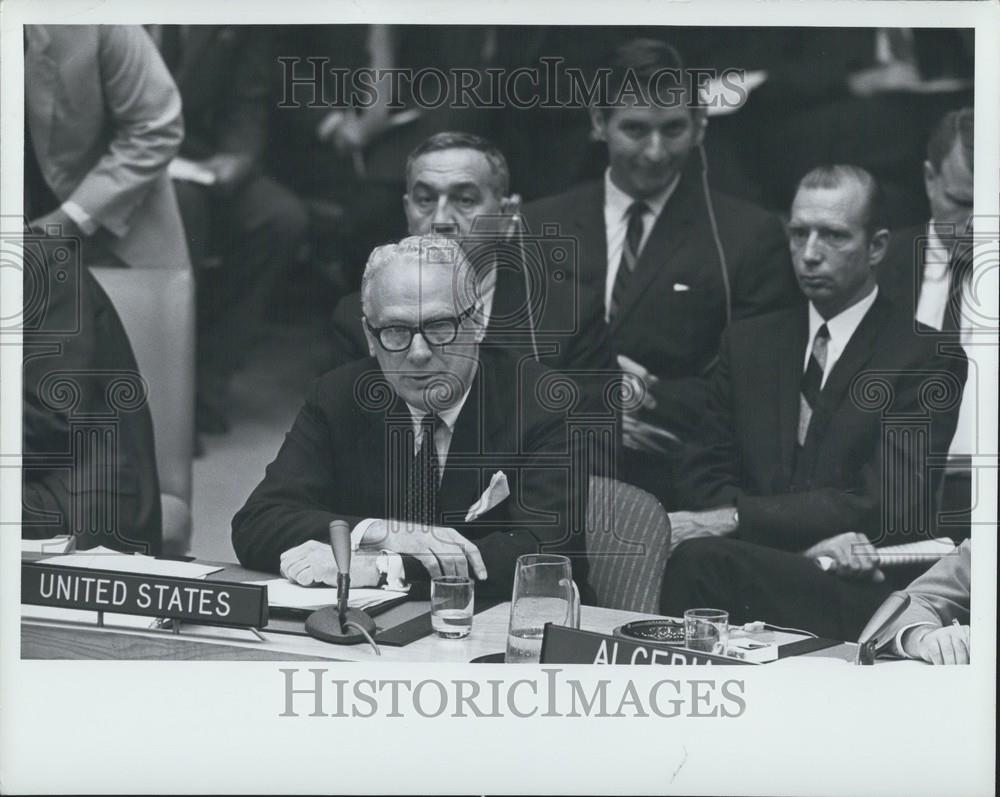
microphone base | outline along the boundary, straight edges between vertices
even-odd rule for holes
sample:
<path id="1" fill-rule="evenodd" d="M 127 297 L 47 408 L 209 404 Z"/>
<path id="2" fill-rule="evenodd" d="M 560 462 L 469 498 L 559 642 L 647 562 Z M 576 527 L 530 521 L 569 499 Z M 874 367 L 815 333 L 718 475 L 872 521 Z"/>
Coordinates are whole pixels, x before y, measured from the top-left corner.
<path id="1" fill-rule="evenodd" d="M 350 626 L 346 626 L 342 631 L 337 606 L 329 606 L 314 612 L 306 619 L 305 630 L 311 636 L 329 643 L 348 645 L 362 643 L 367 641 L 361 632 Z M 349 608 L 345 614 L 345 622 L 352 622 L 364 628 L 370 635 L 374 636 L 376 629 L 375 622 L 365 611 Z"/>

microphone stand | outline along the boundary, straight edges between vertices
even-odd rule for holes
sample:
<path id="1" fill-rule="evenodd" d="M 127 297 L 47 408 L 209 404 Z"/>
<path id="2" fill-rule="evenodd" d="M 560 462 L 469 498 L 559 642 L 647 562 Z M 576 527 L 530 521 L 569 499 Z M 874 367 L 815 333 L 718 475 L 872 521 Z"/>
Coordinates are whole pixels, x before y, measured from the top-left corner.
<path id="1" fill-rule="evenodd" d="M 312 613 L 305 622 L 305 628 L 308 634 L 320 640 L 337 644 L 356 644 L 367 640 L 377 656 L 381 653 L 373 638 L 376 629 L 374 620 L 365 612 L 359 609 L 349 608 L 350 572 L 351 555 L 350 530 L 346 522 L 341 519 L 330 522 L 329 531 L 331 548 L 338 567 L 337 581 L 338 601 L 336 606 L 327 606 Z"/>

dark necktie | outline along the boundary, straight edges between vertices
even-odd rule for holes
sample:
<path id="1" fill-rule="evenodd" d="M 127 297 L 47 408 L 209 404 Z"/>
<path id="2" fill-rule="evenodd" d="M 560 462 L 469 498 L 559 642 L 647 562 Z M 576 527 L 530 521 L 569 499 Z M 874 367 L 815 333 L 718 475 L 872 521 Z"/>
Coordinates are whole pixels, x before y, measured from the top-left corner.
<path id="1" fill-rule="evenodd" d="M 436 521 L 436 500 L 439 481 L 439 465 L 434 435 L 444 422 L 436 415 L 429 413 L 422 419 L 420 429 L 420 447 L 413 457 L 409 472 L 405 503 L 405 514 L 408 521 L 425 525 L 434 525 Z"/>
<path id="2" fill-rule="evenodd" d="M 637 200 L 630 205 L 627 211 L 628 220 L 626 234 L 618 270 L 612 290 L 609 312 L 609 318 L 613 321 L 619 310 L 626 294 L 629 282 L 637 264 L 643 235 L 643 218 L 650 208 L 642 201 Z"/>
<path id="3" fill-rule="evenodd" d="M 829 338 L 829 332 L 827 327 L 824 323 L 817 331 L 813 342 L 811 355 L 802 379 L 800 395 L 800 412 L 797 439 L 799 446 L 804 445 L 813 411 L 817 403 L 821 390 L 823 375 L 826 363 Z"/>

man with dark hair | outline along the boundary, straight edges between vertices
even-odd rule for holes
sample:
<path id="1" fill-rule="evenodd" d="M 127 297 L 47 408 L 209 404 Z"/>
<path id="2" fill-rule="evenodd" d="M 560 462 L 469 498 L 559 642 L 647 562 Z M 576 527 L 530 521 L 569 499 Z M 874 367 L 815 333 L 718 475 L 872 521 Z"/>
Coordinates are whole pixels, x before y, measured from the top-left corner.
<path id="1" fill-rule="evenodd" d="M 870 174 L 851 165 L 815 169 L 802 179 L 791 208 L 790 248 L 797 280 L 809 304 L 736 323 L 723 335 L 720 357 L 713 374 L 703 442 L 691 448 L 683 462 L 678 490 L 688 511 L 671 514 L 675 548 L 664 575 L 661 608 L 665 614 L 679 614 L 694 604 L 729 609 L 733 622 L 764 620 L 842 639 L 853 638 L 891 589 L 890 580 L 909 579 L 914 574 L 904 568 L 880 571 L 874 547 L 929 537 L 940 475 L 928 459 L 946 450 L 953 434 L 967 366 L 963 355 L 943 356 L 905 307 L 895 307 L 876 285 L 876 270 L 888 246 L 889 231 L 878 224 L 879 188 Z M 828 573 L 816 566 L 821 556 L 833 563 Z"/>
<path id="2" fill-rule="evenodd" d="M 656 494 L 669 507 L 673 502 L 671 491 L 680 446 L 695 437 L 703 414 L 705 390 L 701 381 L 718 354 L 719 337 L 730 320 L 754 316 L 797 300 L 784 235 L 778 219 L 747 203 L 708 189 L 700 150 L 707 123 L 704 109 L 698 106 L 696 92 L 676 50 L 663 42 L 642 39 L 629 42 L 615 51 L 606 96 L 590 109 L 593 135 L 607 144 L 610 164 L 603 179 L 527 205 L 523 216 L 534 231 L 550 225 L 577 241 L 581 283 L 601 295 L 619 365 L 645 399 L 641 408 L 624 413 L 624 478 Z"/>
<path id="3" fill-rule="evenodd" d="M 526 237 L 518 217 L 520 198 L 509 193 L 509 170 L 503 154 L 491 141 L 471 133 L 443 131 L 428 138 L 412 151 L 406 162 L 406 193 L 402 200 L 410 234 L 439 233 L 460 239 L 484 290 L 486 347 L 503 347 L 537 360 L 557 371 L 568 372 L 596 402 L 613 371 L 613 362 L 599 295 L 583 285 L 570 256 L 558 275 L 549 274 L 540 265 L 539 250 L 562 245 L 567 250 L 572 249 L 572 241 Z M 358 293 L 342 298 L 334 313 L 333 326 L 339 364 L 366 356 Z"/>
<path id="4" fill-rule="evenodd" d="M 966 341 L 967 333 L 974 329 L 977 312 L 962 303 L 976 300 L 969 293 L 974 258 L 972 236 L 973 192 L 974 112 L 971 107 L 945 113 L 932 131 L 923 168 L 924 183 L 931 214 L 926 223 L 893 233 L 889 249 L 879 271 L 879 286 L 898 306 L 907 308 L 917 321 L 940 333 L 936 338 L 944 345 L 956 346 Z M 976 420 L 978 390 L 971 384 L 964 396 L 943 485 L 942 511 L 950 518 L 940 526 L 941 533 L 953 537 L 969 536 L 972 496 L 972 472 L 969 459 L 977 450 Z"/>

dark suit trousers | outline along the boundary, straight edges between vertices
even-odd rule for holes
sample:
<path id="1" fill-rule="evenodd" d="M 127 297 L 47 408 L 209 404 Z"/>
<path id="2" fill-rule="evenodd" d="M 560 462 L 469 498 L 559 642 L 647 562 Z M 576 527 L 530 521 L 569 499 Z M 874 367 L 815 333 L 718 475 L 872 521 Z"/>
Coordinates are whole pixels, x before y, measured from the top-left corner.
<path id="1" fill-rule="evenodd" d="M 923 568 L 895 568 L 887 572 L 887 580 L 882 583 L 849 580 L 821 571 L 812 560 L 801 555 L 728 538 L 708 537 L 681 543 L 669 558 L 662 584 L 660 610 L 664 615 L 681 616 L 687 608 L 707 607 L 728 610 L 731 623 L 740 624 L 759 620 L 776 625 L 806 630 L 827 638 L 854 641 L 870 617 L 891 592 L 908 584 Z"/>
<path id="2" fill-rule="evenodd" d="M 184 181 L 174 182 L 197 282 L 197 323 L 199 335 L 198 367 L 227 368 L 240 357 L 266 309 L 269 296 L 288 269 L 304 236 L 307 221 L 304 207 L 297 198 L 279 184 L 264 176 L 257 175 L 250 178 L 230 196 L 224 197 L 203 186 Z M 219 255 L 220 265 L 210 266 L 212 255 Z"/>

